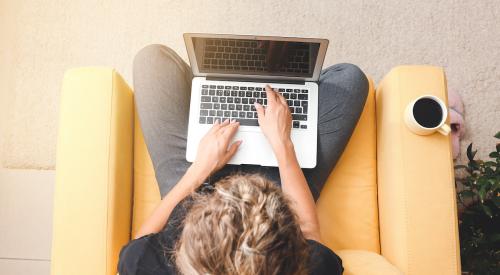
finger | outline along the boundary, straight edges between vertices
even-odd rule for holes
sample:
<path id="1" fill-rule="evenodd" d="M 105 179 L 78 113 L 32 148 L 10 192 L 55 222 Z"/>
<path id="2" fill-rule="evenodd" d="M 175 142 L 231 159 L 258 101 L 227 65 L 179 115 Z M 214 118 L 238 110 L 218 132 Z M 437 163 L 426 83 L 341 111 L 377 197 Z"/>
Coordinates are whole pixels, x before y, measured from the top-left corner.
<path id="1" fill-rule="evenodd" d="M 235 142 L 231 144 L 231 145 L 228 149 L 228 150 L 224 156 L 223 161 L 225 163 L 229 162 L 230 159 L 234 156 L 242 142 L 242 140 L 239 140 Z"/>
<path id="2" fill-rule="evenodd" d="M 239 122 L 233 122 L 227 126 L 222 134 L 222 135 L 224 139 L 225 146 L 226 146 L 230 143 L 229 142 L 236 133 L 238 129 L 239 125 Z"/>
<path id="3" fill-rule="evenodd" d="M 214 123 L 208 132 L 208 133 L 212 133 L 215 132 L 219 130 L 221 126 L 219 119 L 215 119 Z"/>
<path id="4" fill-rule="evenodd" d="M 221 122 L 220 123 L 218 128 L 216 132 L 220 134 L 222 134 L 223 133 L 225 128 L 230 124 L 230 120 L 228 119 L 226 119 Z"/>
<path id="5" fill-rule="evenodd" d="M 282 94 L 278 92 L 277 94 L 276 92 L 278 100 L 284 105 L 287 107 L 288 107 L 288 105 L 286 101 L 286 100 Z"/>
<path id="6" fill-rule="evenodd" d="M 264 107 L 260 104 L 256 102 L 254 103 L 258 116 L 259 121 L 262 117 L 262 120 L 265 116 L 265 111 Z"/>
<path id="7" fill-rule="evenodd" d="M 218 133 L 221 135 L 223 135 L 226 131 L 232 127 L 236 120 L 234 119 L 231 120 L 227 119 L 223 122 L 223 123 Z"/>
<path id="8" fill-rule="evenodd" d="M 274 104 L 277 101 L 276 94 L 269 85 L 265 85 L 267 86 L 265 88 L 268 101 L 268 105 L 270 106 Z"/>

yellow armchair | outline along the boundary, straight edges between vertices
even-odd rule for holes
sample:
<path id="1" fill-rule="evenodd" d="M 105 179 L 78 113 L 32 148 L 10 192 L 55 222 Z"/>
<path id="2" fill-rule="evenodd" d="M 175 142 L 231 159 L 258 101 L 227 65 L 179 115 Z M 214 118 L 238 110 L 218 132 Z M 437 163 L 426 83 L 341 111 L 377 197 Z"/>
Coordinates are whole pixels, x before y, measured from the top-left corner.
<path id="1" fill-rule="evenodd" d="M 342 156 L 324 188 L 317 205 L 321 228 L 322 241 L 342 258 L 346 274 L 460 274 L 460 264 L 453 169 L 449 137 L 439 135 L 417 136 L 406 129 L 403 120 L 403 110 L 411 100 L 422 94 L 433 94 L 447 102 L 446 80 L 442 68 L 429 66 L 399 66 L 390 71 L 375 89 L 371 80 L 368 99 L 359 122 Z M 117 72 L 109 68 L 79 68 L 70 70 L 65 74 L 62 90 L 58 139 L 51 271 L 52 275 L 79 274 L 116 274 L 118 255 L 121 247 L 126 244 L 160 199 L 153 168 L 134 109 L 133 92 Z"/>

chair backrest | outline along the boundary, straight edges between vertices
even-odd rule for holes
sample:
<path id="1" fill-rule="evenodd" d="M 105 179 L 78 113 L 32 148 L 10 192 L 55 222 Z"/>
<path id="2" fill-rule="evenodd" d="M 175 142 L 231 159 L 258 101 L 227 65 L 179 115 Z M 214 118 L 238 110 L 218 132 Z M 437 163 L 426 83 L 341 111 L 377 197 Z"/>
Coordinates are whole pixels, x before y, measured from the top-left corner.
<path id="1" fill-rule="evenodd" d="M 360 249 L 380 253 L 378 222 L 377 189 L 376 180 L 376 147 L 375 104 L 373 83 L 370 79 L 370 89 L 368 99 L 354 133 L 336 167 L 330 176 L 323 190 L 318 203 L 318 214 L 320 219 L 323 242 L 332 249 Z M 156 181 L 153 167 L 143 136 L 137 115 L 135 119 L 134 170 L 134 194 L 132 236 L 136 233 L 140 226 L 151 213 L 160 200 L 160 194 Z"/>

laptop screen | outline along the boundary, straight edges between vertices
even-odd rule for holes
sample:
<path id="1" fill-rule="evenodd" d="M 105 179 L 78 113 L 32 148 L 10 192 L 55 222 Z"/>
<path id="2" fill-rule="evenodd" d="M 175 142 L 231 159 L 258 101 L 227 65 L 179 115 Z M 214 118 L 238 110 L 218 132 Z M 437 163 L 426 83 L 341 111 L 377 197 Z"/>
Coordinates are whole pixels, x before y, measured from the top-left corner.
<path id="1" fill-rule="evenodd" d="M 313 76 L 315 66 L 320 46 L 320 43 L 308 42 L 304 42 L 265 40 L 254 40 L 227 38 L 214 38 L 192 37 L 195 55 L 200 73 L 259 75 L 280 76 L 309 78 Z"/>

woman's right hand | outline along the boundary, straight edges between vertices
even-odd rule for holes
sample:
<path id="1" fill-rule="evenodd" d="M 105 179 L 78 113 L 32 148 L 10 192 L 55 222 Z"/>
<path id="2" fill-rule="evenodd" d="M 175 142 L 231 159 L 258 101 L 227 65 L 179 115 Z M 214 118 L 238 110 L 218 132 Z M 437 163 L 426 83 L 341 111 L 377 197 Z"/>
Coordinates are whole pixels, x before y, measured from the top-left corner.
<path id="1" fill-rule="evenodd" d="M 292 117 L 286 99 L 279 93 L 273 91 L 269 85 L 266 85 L 267 107 L 265 108 L 256 102 L 255 105 L 258 115 L 258 122 L 263 133 L 271 145 L 276 154 L 281 149 L 292 144 L 290 137 L 292 122 Z"/>

